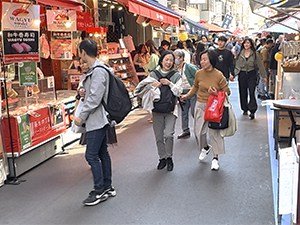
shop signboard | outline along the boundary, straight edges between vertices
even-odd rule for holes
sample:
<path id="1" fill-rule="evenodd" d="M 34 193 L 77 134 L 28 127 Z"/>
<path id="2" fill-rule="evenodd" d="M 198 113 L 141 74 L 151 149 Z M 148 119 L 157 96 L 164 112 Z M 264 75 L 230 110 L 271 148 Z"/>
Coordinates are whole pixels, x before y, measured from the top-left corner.
<path id="1" fill-rule="evenodd" d="M 46 13 L 47 23 L 47 27 L 49 31 L 75 31 L 77 30 L 76 23 L 76 11 L 70 10 L 47 10 Z"/>
<path id="2" fill-rule="evenodd" d="M 21 148 L 22 149 L 29 148 L 27 147 L 31 146 L 31 138 L 30 125 L 29 118 L 28 114 L 23 114 L 25 115 L 18 116 L 17 119 L 18 123 L 19 133 Z"/>
<path id="3" fill-rule="evenodd" d="M 227 29 L 229 29 L 229 27 L 233 19 L 233 16 L 229 15 L 231 14 L 226 14 L 222 22 L 222 26 L 220 27 Z"/>
<path id="4" fill-rule="evenodd" d="M 38 5 L 24 4 L 7 2 L 3 2 L 2 17 L 2 30 L 17 30 L 21 31 L 28 30 L 39 30 L 40 26 L 40 6 Z"/>
<path id="5" fill-rule="evenodd" d="M 29 86 L 36 85 L 38 84 L 37 67 L 37 63 L 33 62 L 22 62 L 18 64 L 18 70 L 19 80 L 20 86 Z"/>
<path id="6" fill-rule="evenodd" d="M 82 12 L 76 11 L 76 20 L 77 30 L 81 31 L 85 31 L 88 29 L 86 28 L 90 28 L 94 27 L 94 23 L 93 18 L 89 12 Z"/>
<path id="7" fill-rule="evenodd" d="M 32 61 L 39 62 L 39 13 L 40 13 L 38 5 L 23 4 L 13 3 L 9 3 L 3 2 L 2 18 L 2 22 L 3 48 L 3 58 L 5 64 L 14 63 L 22 61 Z"/>
<path id="8" fill-rule="evenodd" d="M 72 32 L 67 31 L 65 32 L 55 31 L 57 32 L 51 32 L 51 39 L 50 43 L 51 55 L 51 59 L 64 60 L 72 60 Z"/>
<path id="9" fill-rule="evenodd" d="M 16 63 L 22 61 L 30 61 L 39 62 L 39 32 L 37 31 L 30 30 L 25 30 L 21 31 L 13 30 L 7 31 L 7 30 L 2 32 L 3 34 L 3 44 L 4 62 L 5 64 L 12 63 Z"/>

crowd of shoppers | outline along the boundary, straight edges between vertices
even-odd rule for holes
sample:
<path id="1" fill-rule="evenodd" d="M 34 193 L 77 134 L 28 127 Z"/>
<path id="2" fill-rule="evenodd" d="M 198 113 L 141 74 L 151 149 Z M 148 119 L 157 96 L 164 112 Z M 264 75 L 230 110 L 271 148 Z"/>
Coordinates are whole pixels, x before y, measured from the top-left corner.
<path id="1" fill-rule="evenodd" d="M 211 170 L 219 170 L 219 155 L 225 154 L 224 138 L 220 135 L 220 130 L 210 129 L 204 115 L 206 105 L 209 95 L 217 95 L 219 91 L 223 91 L 230 96 L 229 82 L 234 80 L 238 75 L 239 94 L 241 111 L 253 121 L 257 107 L 255 92 L 259 76 L 269 93 L 274 93 L 274 74 L 276 74 L 276 67 L 275 62 L 272 58 L 279 49 L 283 37 L 279 37 L 274 46 L 272 36 L 265 41 L 265 45 L 259 42 L 261 47 L 257 47 L 252 39 L 247 37 L 228 40 L 226 36 L 219 36 L 215 41 L 208 40 L 207 36 L 202 36 L 200 42 L 193 42 L 189 40 L 172 45 L 166 40 L 162 41 L 160 48 L 156 47 L 154 41 L 150 40 L 139 46 L 133 60 L 137 72 L 145 72 L 137 87 L 137 92 L 142 100 L 142 104 L 147 110 L 152 111 L 153 128 L 159 161 L 156 169 L 161 170 L 166 167 L 169 172 L 174 169 L 173 154 L 175 127 L 177 118 L 180 112 L 182 132 L 177 139 L 187 138 L 191 136 L 189 124 L 190 112 L 194 121 L 194 134 L 200 154 L 198 159 L 203 162 L 212 151 Z M 82 202 L 86 205 L 95 205 L 111 196 L 116 196 L 116 191 L 112 185 L 111 160 L 107 150 L 106 135 L 106 130 L 109 123 L 102 102 L 107 100 L 108 86 L 108 74 L 106 70 L 97 66 L 106 66 L 97 59 L 98 48 L 95 41 L 87 39 L 80 43 L 78 51 L 82 63 L 86 64 L 86 71 L 82 77 L 78 93 L 83 105 L 81 111 L 74 121 L 76 125 L 85 127 L 86 147 L 85 157 L 91 168 L 94 186 L 87 198 Z"/>

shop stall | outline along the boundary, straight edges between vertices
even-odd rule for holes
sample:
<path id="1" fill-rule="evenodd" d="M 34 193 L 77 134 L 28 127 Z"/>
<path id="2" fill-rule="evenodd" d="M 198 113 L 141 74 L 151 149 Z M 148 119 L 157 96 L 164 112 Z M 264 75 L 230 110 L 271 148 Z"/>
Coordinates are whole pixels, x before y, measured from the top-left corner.
<path id="1" fill-rule="evenodd" d="M 3 151 L 1 151 L 0 171 L 6 155 L 7 159 L 8 177 L 10 181 L 15 182 L 17 177 L 40 163 L 62 151 L 64 135 L 71 122 L 70 115 L 74 106 L 76 91 L 68 90 L 57 91 L 55 76 L 44 76 L 40 59 L 50 57 L 55 59 L 64 60 L 71 59 L 74 52 L 76 42 L 78 35 L 72 33 L 67 30 L 61 31 L 62 30 L 47 32 L 40 28 L 40 5 L 5 2 L 1 2 L 2 15 L 1 19 L 1 53 L 0 57 L 1 65 L 1 131 L 3 143 Z M 59 12 L 55 15 L 56 22 L 56 26 L 62 26 L 66 27 L 69 18 L 64 17 L 64 12 Z M 75 16 L 73 11 L 70 17 Z"/>

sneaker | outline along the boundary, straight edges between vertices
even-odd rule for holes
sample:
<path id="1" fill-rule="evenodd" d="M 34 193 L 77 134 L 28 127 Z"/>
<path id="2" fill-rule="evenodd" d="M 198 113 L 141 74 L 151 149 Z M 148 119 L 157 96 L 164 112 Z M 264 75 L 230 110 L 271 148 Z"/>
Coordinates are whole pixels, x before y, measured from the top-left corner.
<path id="1" fill-rule="evenodd" d="M 105 201 L 109 197 L 104 191 L 102 192 L 96 191 L 94 190 L 90 192 L 88 198 L 83 201 L 83 204 L 87 206 L 93 206 L 99 204 L 101 202 Z"/>
<path id="2" fill-rule="evenodd" d="M 159 163 L 157 167 L 158 170 L 162 170 L 166 165 L 166 159 L 164 158 L 162 159 L 161 160 L 160 158 Z"/>
<path id="3" fill-rule="evenodd" d="M 180 139 L 185 138 L 189 138 L 190 137 L 190 133 L 191 132 L 187 131 L 185 132 L 184 132 L 177 136 L 179 137 L 176 138 Z"/>
<path id="4" fill-rule="evenodd" d="M 212 146 L 211 145 L 207 145 L 209 146 L 209 149 L 207 150 L 203 148 L 202 148 L 201 152 L 199 156 L 199 160 L 202 161 L 206 159 L 212 148 Z"/>
<path id="5" fill-rule="evenodd" d="M 117 193 L 116 192 L 115 188 L 111 186 L 109 187 L 104 189 L 104 193 L 108 195 L 108 197 L 115 197 Z"/>
<path id="6" fill-rule="evenodd" d="M 168 158 L 167 159 L 167 171 L 172 171 L 174 166 L 173 161 L 171 157 L 170 157 Z"/>
<path id="7" fill-rule="evenodd" d="M 218 159 L 215 158 L 212 160 L 211 169 L 212 170 L 216 171 L 219 170 L 219 164 Z"/>

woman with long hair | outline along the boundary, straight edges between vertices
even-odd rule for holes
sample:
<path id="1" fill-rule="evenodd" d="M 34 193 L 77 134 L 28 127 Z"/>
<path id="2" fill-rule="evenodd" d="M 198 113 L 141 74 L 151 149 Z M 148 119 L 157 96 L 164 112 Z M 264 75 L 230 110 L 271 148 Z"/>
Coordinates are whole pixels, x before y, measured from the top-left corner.
<path id="1" fill-rule="evenodd" d="M 160 54 L 153 40 L 148 40 L 145 44 L 147 52 L 148 52 L 149 56 L 147 58 L 147 62 L 144 68 L 146 72 L 146 73 L 150 73 L 152 70 L 156 69 L 156 68 L 158 65 Z"/>
<path id="2" fill-rule="evenodd" d="M 256 52 L 255 44 L 251 38 L 246 37 L 243 42 L 241 46 L 241 50 L 236 59 L 235 70 L 235 76 L 239 75 L 238 76 L 239 91 L 240 101 L 240 106 L 243 112 L 243 115 L 248 115 L 248 111 L 250 112 L 249 117 L 252 121 L 255 117 L 255 113 L 257 110 L 257 103 L 255 95 L 255 91 L 257 83 L 258 78 L 259 74 L 262 78 L 266 79 L 267 75 L 261 60 L 259 56 Z"/>

